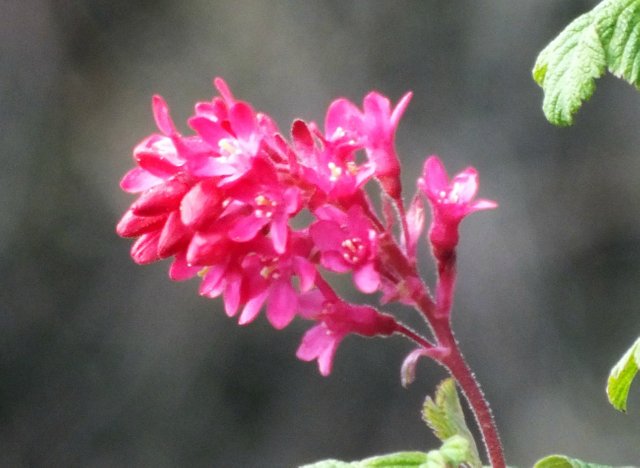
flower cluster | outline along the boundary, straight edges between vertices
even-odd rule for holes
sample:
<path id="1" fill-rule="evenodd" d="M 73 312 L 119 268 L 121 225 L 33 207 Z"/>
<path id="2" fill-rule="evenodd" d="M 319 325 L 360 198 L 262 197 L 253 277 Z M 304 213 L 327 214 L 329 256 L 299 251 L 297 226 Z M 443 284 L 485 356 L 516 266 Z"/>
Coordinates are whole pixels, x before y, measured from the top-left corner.
<path id="1" fill-rule="evenodd" d="M 151 103 L 158 131 L 136 145 L 133 155 L 136 165 L 121 181 L 122 190 L 139 195 L 116 226 L 119 236 L 137 238 L 130 251 L 135 263 L 144 264 L 172 257 L 169 275 L 174 281 L 200 276 L 200 295 L 212 298 L 222 296 L 226 315 L 238 317 L 239 324 L 250 324 L 264 308 L 268 320 L 277 330 L 285 327 L 297 316 L 316 322 L 307 332 L 297 353 L 301 360 L 317 360 L 322 375 L 330 373 L 334 353 L 341 340 L 349 334 L 384 336 L 405 330 L 395 318 L 372 307 L 350 304 L 337 295 L 325 278 L 326 271 L 351 274 L 356 288 L 364 293 L 383 292 L 383 299 L 414 303 L 424 291 L 415 266 L 415 245 L 422 230 L 423 219 L 420 198 L 416 197 L 406 214 L 402 202 L 399 161 L 394 148 L 395 130 L 412 94 L 406 94 L 394 108 L 385 96 L 373 92 L 365 97 L 362 109 L 345 99 L 338 99 L 329 106 L 323 131 L 315 124 L 296 119 L 291 128 L 290 137 L 282 133 L 272 119 L 234 96 L 221 78 L 214 81 L 219 94 L 210 101 L 198 103 L 187 123 L 192 130 L 187 136 L 177 130 L 164 100 L 156 95 Z M 475 172 L 456 177 L 450 187 L 440 161 L 430 158 L 420 184 L 434 210 L 431 241 L 457 244 L 457 225 L 466 213 L 496 206 L 487 201 L 471 202 L 477 187 Z M 370 181 L 377 181 L 383 190 L 384 222 L 380 219 L 363 186 Z M 393 206 L 402 222 L 404 238 L 397 242 L 393 232 Z"/>

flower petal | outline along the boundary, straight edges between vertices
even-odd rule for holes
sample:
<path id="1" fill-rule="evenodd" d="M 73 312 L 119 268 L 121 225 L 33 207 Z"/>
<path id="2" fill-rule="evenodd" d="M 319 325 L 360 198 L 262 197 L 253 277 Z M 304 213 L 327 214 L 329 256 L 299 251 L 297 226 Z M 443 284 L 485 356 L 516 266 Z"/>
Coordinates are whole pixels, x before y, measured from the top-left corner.
<path id="1" fill-rule="evenodd" d="M 215 181 L 209 180 L 199 182 L 193 186 L 187 194 L 182 199 L 180 205 L 181 220 L 185 225 L 197 230 L 204 227 L 218 217 L 223 208 L 222 203 L 222 196 L 216 185 Z"/>
<path id="2" fill-rule="evenodd" d="M 169 271 L 169 276 L 172 280 L 176 281 L 180 281 L 185 280 L 191 278 L 197 274 L 201 267 L 189 265 L 186 260 L 186 253 L 181 253 L 176 255 L 172 264 Z"/>
<path id="3" fill-rule="evenodd" d="M 165 100 L 160 95 L 154 95 L 152 99 L 152 106 L 154 118 L 157 126 L 164 134 L 169 136 L 177 133 L 173 121 L 170 116 L 168 107 Z"/>
<path id="4" fill-rule="evenodd" d="M 158 177 L 139 167 L 136 167 L 125 174 L 120 183 L 120 187 L 126 192 L 131 193 L 137 193 L 142 192 L 162 182 L 162 178 Z"/>
<path id="5" fill-rule="evenodd" d="M 278 254 L 283 254 L 286 249 L 289 229 L 288 224 L 289 217 L 284 213 L 280 215 L 273 218 L 271 225 L 270 233 L 273 246 L 275 250 Z"/>
<path id="6" fill-rule="evenodd" d="M 315 320 L 323 309 L 323 306 L 325 302 L 325 296 L 317 289 L 315 289 L 298 296 L 298 312 L 302 318 Z"/>
<path id="7" fill-rule="evenodd" d="M 373 293 L 380 287 L 380 275 L 376 270 L 373 263 L 369 262 L 354 270 L 353 275 L 353 279 L 356 286 L 362 293 Z"/>
<path id="8" fill-rule="evenodd" d="M 140 151 L 135 154 L 135 157 L 140 167 L 152 174 L 163 179 L 167 179 L 177 173 L 179 169 L 174 163 L 157 152 L 152 150 L 148 151 Z"/>
<path id="9" fill-rule="evenodd" d="M 304 121 L 298 119 L 293 122 L 291 130 L 293 141 L 297 148 L 301 148 L 305 151 L 311 151 L 315 145 L 313 137 L 307 125 Z"/>
<path id="10" fill-rule="evenodd" d="M 178 208 L 182 199 L 189 189 L 189 185 L 177 178 L 172 178 L 161 184 L 155 185 L 143 193 L 131 206 L 133 213 L 139 216 L 158 216 L 172 211 Z"/>
<path id="11" fill-rule="evenodd" d="M 265 290 L 251 298 L 245 305 L 241 314 L 238 321 L 239 325 L 245 325 L 251 322 L 256 318 L 269 294 L 269 292 L 266 288 Z"/>
<path id="12" fill-rule="evenodd" d="M 342 254 L 337 251 L 333 250 L 334 251 L 328 251 L 322 252 L 321 259 L 321 265 L 331 271 L 339 273 L 345 273 L 351 270 L 352 265 L 346 262 Z"/>
<path id="13" fill-rule="evenodd" d="M 230 111 L 229 120 L 234 131 L 238 139 L 248 141 L 257 128 L 257 122 L 255 117 L 255 113 L 251 106 L 243 102 L 237 102 L 231 107 Z"/>
<path id="14" fill-rule="evenodd" d="M 224 306 L 226 314 L 231 317 L 237 313 L 240 304 L 241 292 L 240 293 L 241 285 L 241 277 L 236 273 L 228 273 L 226 279 L 226 284 L 223 293 Z"/>
<path id="15" fill-rule="evenodd" d="M 400 119 L 405 111 L 413 95 L 413 92 L 407 92 L 399 101 L 396 106 L 393 110 L 390 119 L 391 127 L 396 128 L 398 124 Z"/>
<path id="16" fill-rule="evenodd" d="M 213 147 L 216 152 L 219 150 L 219 143 L 221 139 L 230 137 L 229 133 L 221 127 L 219 123 L 213 121 L 208 118 L 201 116 L 197 116 L 190 118 L 188 122 L 190 127 L 194 129 L 202 138 L 206 142 Z"/>
<path id="17" fill-rule="evenodd" d="M 469 167 L 455 176 L 451 182 L 451 195 L 455 198 L 454 202 L 461 204 L 466 204 L 470 202 L 476 194 L 478 189 L 478 174 L 475 168 Z"/>
<path id="18" fill-rule="evenodd" d="M 339 250 L 344 239 L 344 235 L 339 228 L 338 224 L 332 221 L 319 220 L 313 223 L 309 228 L 309 232 L 316 246 L 321 250 Z"/>
<path id="19" fill-rule="evenodd" d="M 160 235 L 160 231 L 155 231 L 153 232 L 144 234 L 138 238 L 131 248 L 131 255 L 134 261 L 139 264 L 148 264 L 160 260 L 157 252 L 157 248 Z"/>
<path id="20" fill-rule="evenodd" d="M 136 216 L 131 209 L 128 209 L 118 223 L 116 229 L 117 234 L 123 237 L 136 237 L 142 234 L 156 230 L 161 228 L 167 219 L 167 215 L 147 217 Z"/>
<path id="21" fill-rule="evenodd" d="M 224 281 L 224 277 L 228 270 L 228 265 L 224 264 L 222 265 L 217 265 L 209 267 L 199 287 L 199 294 L 211 298 L 219 296 L 223 292 L 225 284 Z"/>
<path id="22" fill-rule="evenodd" d="M 436 156 L 430 156 L 425 163 L 422 180 L 424 185 L 422 188 L 428 196 L 438 198 L 441 191 L 448 191 L 449 185 L 448 176 L 444 167 L 440 159 Z"/>
<path id="23" fill-rule="evenodd" d="M 288 281 L 277 281 L 272 285 L 267 306 L 267 318 L 274 328 L 279 329 L 285 328 L 294 318 L 297 306 L 297 294 L 291 286 Z"/>
<path id="24" fill-rule="evenodd" d="M 306 361 L 318 360 L 318 365 L 321 375 L 327 376 L 331 373 L 333 360 L 337 348 L 344 335 L 333 333 L 328 330 L 322 324 L 314 327 L 306 332 L 296 354 L 299 359 Z"/>
<path id="25" fill-rule="evenodd" d="M 237 220 L 232 226 L 228 233 L 230 239 L 237 242 L 246 242 L 252 240 L 258 233 L 269 221 L 267 218 L 257 217 L 252 213 Z"/>
<path id="26" fill-rule="evenodd" d="M 214 85 L 220 94 L 227 104 L 234 104 L 235 100 L 226 82 L 220 77 L 216 77 L 214 80 Z"/>
<path id="27" fill-rule="evenodd" d="M 304 257 L 296 256 L 293 260 L 293 268 L 295 272 L 299 279 L 299 288 L 301 292 L 306 292 L 311 290 L 315 283 L 316 274 L 317 274 L 314 264 L 313 264 Z"/>
<path id="28" fill-rule="evenodd" d="M 161 233 L 158 245 L 158 253 L 160 257 L 165 258 L 175 254 L 180 250 L 185 249 L 188 245 L 193 232 L 183 224 L 180 219 L 180 213 L 176 210 L 170 214 L 161 232 Z"/>
<path id="29" fill-rule="evenodd" d="M 361 133 L 363 117 L 362 113 L 355 104 L 344 98 L 340 98 L 332 102 L 328 108 L 325 120 L 325 135 L 328 140 L 334 141 L 344 136 L 347 131 L 352 132 Z"/>
<path id="30" fill-rule="evenodd" d="M 494 209 L 498 207 L 498 203 L 494 201 L 490 200 L 483 199 L 479 199 L 474 202 L 469 206 L 468 213 L 489 209 Z"/>

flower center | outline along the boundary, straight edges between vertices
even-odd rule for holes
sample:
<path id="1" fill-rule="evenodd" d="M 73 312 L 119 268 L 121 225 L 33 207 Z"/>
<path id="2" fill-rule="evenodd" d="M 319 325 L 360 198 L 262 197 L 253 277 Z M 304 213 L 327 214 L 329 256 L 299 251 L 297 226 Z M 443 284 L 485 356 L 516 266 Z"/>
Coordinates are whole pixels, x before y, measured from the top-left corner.
<path id="1" fill-rule="evenodd" d="M 343 172 L 343 169 L 335 164 L 334 162 L 329 162 L 328 165 L 329 170 L 331 174 L 330 178 L 331 182 L 336 182 L 341 176 Z"/>
<path id="2" fill-rule="evenodd" d="M 365 257 L 367 252 L 366 246 L 363 242 L 359 237 L 353 237 L 349 239 L 345 239 L 341 244 L 342 250 L 342 256 L 344 260 L 352 264 L 356 264 L 361 262 Z"/>
<path id="3" fill-rule="evenodd" d="M 461 199 L 461 193 L 464 189 L 463 184 L 459 183 L 460 182 L 455 182 L 452 188 L 448 191 L 443 190 L 439 192 L 439 198 L 438 202 L 444 204 L 456 204 L 460 203 Z"/>
<path id="4" fill-rule="evenodd" d="M 224 157 L 229 158 L 239 155 L 241 153 L 241 149 L 239 143 L 236 139 L 228 138 L 223 138 L 219 140 L 218 144 L 220 151 L 220 156 Z"/>
<path id="5" fill-rule="evenodd" d="M 276 280 L 282 275 L 278 269 L 277 264 L 273 259 L 268 261 L 264 261 L 264 264 L 260 271 L 260 275 L 265 279 L 271 279 Z"/>
<path id="6" fill-rule="evenodd" d="M 254 201 L 256 208 L 254 213 L 256 217 L 261 218 L 271 218 L 275 209 L 278 205 L 277 202 L 263 195 L 259 195 L 254 198 Z"/>
<path id="7" fill-rule="evenodd" d="M 342 127 L 337 127 L 331 137 L 331 141 L 333 141 L 341 138 L 345 136 L 346 133 Z"/>

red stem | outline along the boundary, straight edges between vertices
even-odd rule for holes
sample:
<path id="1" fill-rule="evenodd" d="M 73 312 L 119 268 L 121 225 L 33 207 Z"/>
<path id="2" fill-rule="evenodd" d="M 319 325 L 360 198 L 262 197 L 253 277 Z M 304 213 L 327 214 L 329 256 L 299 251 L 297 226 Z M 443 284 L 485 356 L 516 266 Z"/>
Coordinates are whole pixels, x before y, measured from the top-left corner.
<path id="1" fill-rule="evenodd" d="M 457 381 L 471 408 L 482 435 L 484 444 L 492 467 L 497 468 L 506 468 L 503 451 L 497 429 L 488 403 L 476 379 L 461 353 L 452 331 L 450 317 L 456 281 L 456 253 L 455 248 L 447 251 L 434 251 L 438 268 L 438 281 L 436 289 L 436 300 L 435 315 L 431 321 L 438 346 L 449 349 L 449 353 L 439 358 L 440 362 L 446 367 Z"/>
<path id="2" fill-rule="evenodd" d="M 439 360 L 446 367 L 457 381 L 471 408 L 482 435 L 484 444 L 489 458 L 490 464 L 493 468 L 506 468 L 503 450 L 497 429 L 488 403 L 484 396 L 479 384 L 465 360 L 455 339 L 447 320 L 447 326 L 435 325 L 439 345 L 447 347 L 451 352 Z"/>
<path id="3" fill-rule="evenodd" d="M 436 342 L 434 346 L 446 351 L 440 355 L 431 356 L 446 367 L 458 383 L 470 406 L 482 435 L 484 443 L 492 468 L 506 468 L 502 447 L 496 426 L 488 403 L 483 394 L 479 384 L 465 360 L 454 337 L 451 327 L 450 317 L 456 280 L 456 256 L 455 249 L 445 252 L 435 252 L 438 269 L 438 280 L 436 288 L 436 299 L 435 303 L 430 297 L 426 286 L 414 292 L 413 299 L 417 308 L 421 311 L 432 331 Z M 407 335 L 426 349 L 434 347 L 432 343 L 428 342 L 429 346 Z M 397 261 L 389 263 L 398 265 L 398 251 L 391 253 L 390 257 Z M 412 270 L 408 265 L 404 268 Z"/>
<path id="4" fill-rule="evenodd" d="M 404 335 L 411 340 L 418 344 L 424 349 L 426 350 L 435 348 L 435 345 L 425 338 L 415 332 L 401 323 L 397 321 L 396 331 Z"/>
<path id="5" fill-rule="evenodd" d="M 404 326 L 397 330 L 427 350 L 440 349 L 444 352 L 432 357 L 446 367 L 458 383 L 470 406 L 480 430 L 490 463 L 493 468 L 505 468 L 506 466 L 502 447 L 496 426 L 488 403 L 479 385 L 461 352 L 451 329 L 450 315 L 452 306 L 456 280 L 456 254 L 455 247 L 433 252 L 437 262 L 438 276 L 435 301 L 431 298 L 428 288 L 420 278 L 415 263 L 410 260 L 410 252 L 404 253 L 395 242 L 393 236 L 389 233 L 381 238 L 380 252 L 383 254 L 380 263 L 389 276 L 401 278 L 405 281 L 411 278 L 415 279 L 414 284 L 418 285 L 411 295 L 417 309 L 422 313 L 433 333 L 436 342 L 434 344 Z M 396 205 L 401 211 L 400 216 L 403 221 L 403 231 L 408 246 L 408 230 L 406 224 L 406 215 L 401 205 Z"/>

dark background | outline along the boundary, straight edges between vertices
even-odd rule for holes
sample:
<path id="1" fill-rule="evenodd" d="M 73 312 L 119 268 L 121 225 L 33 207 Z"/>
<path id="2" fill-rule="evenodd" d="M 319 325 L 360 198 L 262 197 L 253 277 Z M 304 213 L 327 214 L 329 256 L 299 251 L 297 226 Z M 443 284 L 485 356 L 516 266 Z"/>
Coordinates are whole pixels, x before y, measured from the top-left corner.
<path id="1" fill-rule="evenodd" d="M 538 51 L 573 18 L 597 2 L 572 0 L 412 1 L 250 1 L 0 0 L 0 429 L 0 466 L 295 466 L 328 457 L 355 459 L 387 451 L 434 448 L 436 443 L 418 416 L 422 400 L 445 374 L 426 360 L 419 368 L 417 381 L 406 391 L 399 383 L 399 365 L 412 346 L 398 337 L 385 340 L 347 339 L 339 350 L 331 377 L 321 378 L 315 365 L 298 361 L 294 354 L 307 323 L 297 323 L 278 333 L 261 318 L 245 329 L 223 315 L 219 302 L 198 297 L 196 282 L 171 283 L 166 276 L 167 262 L 139 268 L 128 257 L 129 241 L 116 237 L 113 227 L 133 198 L 118 189 L 119 178 L 132 166 L 131 147 L 155 129 L 150 110 L 150 96 L 162 93 L 184 131 L 194 102 L 212 97 L 211 78 L 223 75 L 236 95 L 275 117 L 285 130 L 294 116 L 321 122 L 330 100 L 343 95 L 357 102 L 373 88 L 396 100 L 408 89 L 416 93 L 397 134 L 409 195 L 426 154 L 439 153 L 452 172 L 474 164 L 481 173 L 481 196 L 500 201 L 500 210 L 475 215 L 464 223 L 454 323 L 464 351 L 491 401 L 510 464 L 526 466 L 545 454 L 561 452 L 588 460 L 618 464 L 639 463 L 640 383 L 632 388 L 628 416 L 617 413 L 607 403 L 604 388 L 610 367 L 640 333 L 640 96 L 632 87 L 609 76 L 599 81 L 595 97 L 580 111 L 575 127 L 558 130 L 546 122 L 541 111 L 542 94 L 529 75 Z M 430 281 L 433 277 L 427 253 L 422 263 Z M 403 318 L 412 314 L 395 307 Z"/>

